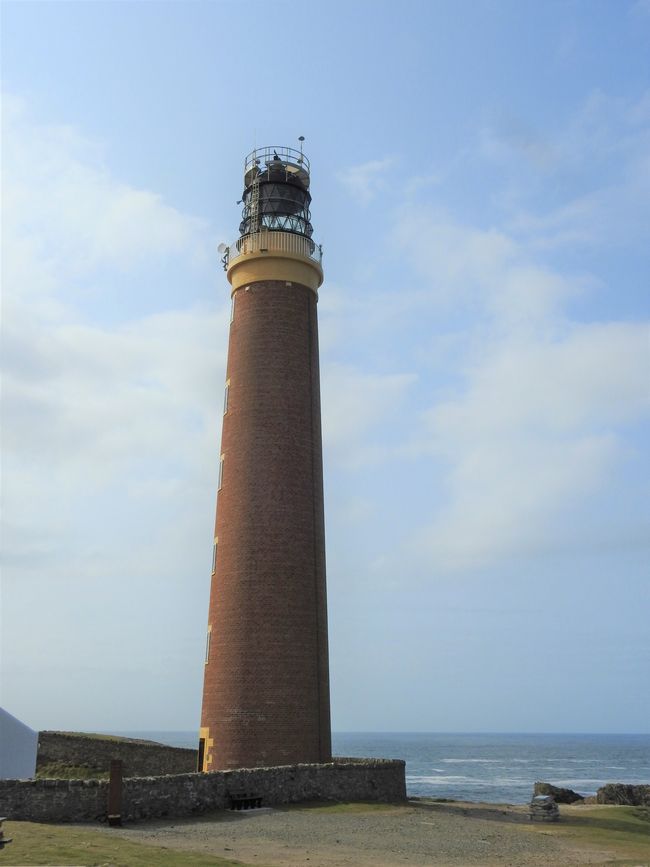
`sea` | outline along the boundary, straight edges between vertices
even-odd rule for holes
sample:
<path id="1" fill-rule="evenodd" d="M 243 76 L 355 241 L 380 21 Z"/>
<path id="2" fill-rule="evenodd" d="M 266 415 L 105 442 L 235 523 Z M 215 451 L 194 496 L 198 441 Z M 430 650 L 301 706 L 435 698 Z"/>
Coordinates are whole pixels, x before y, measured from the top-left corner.
<path id="1" fill-rule="evenodd" d="M 637 784 L 650 784 L 650 734 L 508 734 L 382 733 L 334 732 L 333 737 L 333 754 L 340 756 L 399 758 L 406 760 L 406 780 L 408 796 L 517 804 L 530 802 L 534 782 L 539 780 L 572 789 L 583 795 L 593 795 L 599 787 L 609 782 Z M 175 746 L 196 748 L 197 732 L 125 731 L 111 734 L 148 739 Z"/>

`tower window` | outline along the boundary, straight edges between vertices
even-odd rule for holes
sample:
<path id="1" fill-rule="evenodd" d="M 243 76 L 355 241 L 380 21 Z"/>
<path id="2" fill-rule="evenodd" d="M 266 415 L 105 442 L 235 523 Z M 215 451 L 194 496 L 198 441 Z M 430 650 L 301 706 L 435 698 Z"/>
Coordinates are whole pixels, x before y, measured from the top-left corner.
<path id="1" fill-rule="evenodd" d="M 231 324 L 234 320 L 235 312 L 235 304 L 236 296 L 234 293 L 231 298 L 231 307 L 230 320 Z"/>
<path id="2" fill-rule="evenodd" d="M 220 457 L 219 471 L 218 484 L 218 490 L 222 489 L 223 479 L 224 457 L 223 453 Z"/>
<path id="3" fill-rule="evenodd" d="M 215 574 L 216 570 L 217 553 L 218 545 L 218 540 L 216 537 L 214 540 L 213 547 L 212 570 L 212 574 Z"/>
<path id="4" fill-rule="evenodd" d="M 206 639 L 205 665 L 207 665 L 209 661 L 211 642 L 211 632 L 212 628 L 209 624 Z"/>
<path id="5" fill-rule="evenodd" d="M 223 414 L 225 415 L 228 410 L 229 394 L 230 380 L 227 380 L 225 386 L 224 395 L 224 399 Z"/>

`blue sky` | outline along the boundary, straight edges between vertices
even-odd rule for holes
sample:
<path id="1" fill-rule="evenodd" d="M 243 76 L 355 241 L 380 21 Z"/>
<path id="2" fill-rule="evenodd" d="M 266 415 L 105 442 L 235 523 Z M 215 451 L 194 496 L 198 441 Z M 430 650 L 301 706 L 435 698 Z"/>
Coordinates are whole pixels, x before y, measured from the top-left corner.
<path id="1" fill-rule="evenodd" d="M 501 731 L 648 731 L 650 667 L 648 556 L 648 293 L 650 282 L 650 2 L 283 2 L 272 3 L 190 2 L 3 2 L 3 501 L 4 522 L 2 704 L 35 728 L 114 730 L 189 729 L 198 727 L 229 310 L 228 288 L 215 247 L 237 236 L 243 157 L 254 145 L 294 144 L 301 134 L 312 163 L 313 223 L 326 255 L 320 315 L 333 728 L 340 730 Z"/>

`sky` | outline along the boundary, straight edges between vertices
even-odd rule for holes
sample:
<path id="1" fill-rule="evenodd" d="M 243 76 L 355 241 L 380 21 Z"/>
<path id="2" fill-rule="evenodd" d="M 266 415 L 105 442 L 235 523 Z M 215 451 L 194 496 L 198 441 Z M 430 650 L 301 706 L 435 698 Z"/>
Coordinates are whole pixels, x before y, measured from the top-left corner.
<path id="1" fill-rule="evenodd" d="M 312 220 L 325 254 L 319 305 L 333 729 L 341 731 L 647 732 L 650 718 L 649 462 L 650 2 L 646 0 L 456 0 L 256 2 L 6 2 L 2 5 L 3 437 L 2 706 L 34 728 L 98 731 L 193 730 L 199 723 L 229 313 L 229 289 L 216 248 L 237 238 L 244 157 L 254 146 L 304 144 L 312 167 Z"/>

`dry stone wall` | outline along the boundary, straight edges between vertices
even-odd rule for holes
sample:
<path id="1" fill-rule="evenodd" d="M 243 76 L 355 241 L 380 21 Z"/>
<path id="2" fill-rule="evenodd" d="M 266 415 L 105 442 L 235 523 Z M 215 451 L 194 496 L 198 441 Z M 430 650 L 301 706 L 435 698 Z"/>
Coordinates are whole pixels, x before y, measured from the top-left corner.
<path id="1" fill-rule="evenodd" d="M 84 766 L 97 771 L 109 771 L 111 759 L 120 759 L 123 763 L 123 773 L 125 777 L 155 776 L 169 774 L 177 774 L 195 771 L 197 767 L 197 750 L 172 747 L 152 742 L 51 731 L 41 731 L 39 735 L 39 741 L 37 759 L 37 772 L 45 766 L 54 763 L 62 763 L 74 766 Z"/>
<path id="2" fill-rule="evenodd" d="M 361 759 L 344 759 L 325 764 L 303 764 L 264 768 L 124 779 L 122 819 L 131 820 L 189 816 L 212 810 L 230 808 L 232 798 L 252 797 L 260 798 L 263 806 L 315 800 L 400 802 L 406 799 L 405 763 L 400 760 Z M 105 780 L 45 780 L 0 780 L 0 813 L 12 819 L 45 822 L 56 822 L 106 820 L 108 784 Z"/>

